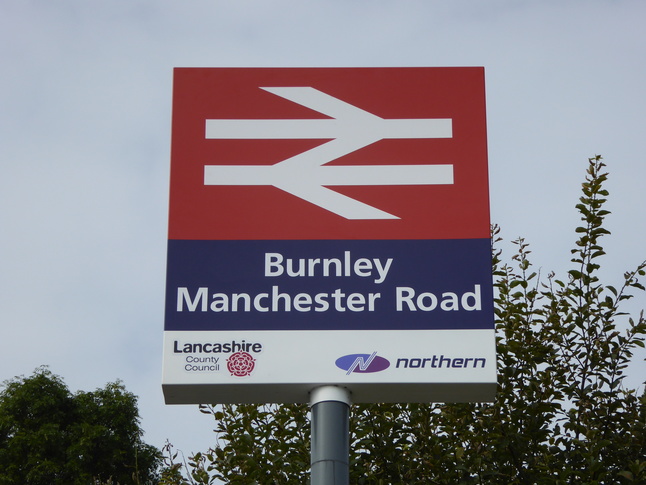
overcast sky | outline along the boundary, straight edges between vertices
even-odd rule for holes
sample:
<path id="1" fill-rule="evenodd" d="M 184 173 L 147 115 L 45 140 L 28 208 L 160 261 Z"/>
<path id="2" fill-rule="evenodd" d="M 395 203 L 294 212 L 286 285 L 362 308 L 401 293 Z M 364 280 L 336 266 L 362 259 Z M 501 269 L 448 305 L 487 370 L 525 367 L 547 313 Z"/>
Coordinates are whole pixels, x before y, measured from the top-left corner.
<path id="1" fill-rule="evenodd" d="M 646 3 L 642 0 L 389 0 L 238 0 L 232 1 L 200 0 L 1 0 L 0 9 L 0 381 L 31 372 L 43 363 L 62 376 L 73 391 L 93 389 L 120 378 L 139 397 L 146 442 L 161 447 L 167 439 L 186 452 L 204 450 L 213 443 L 212 422 L 193 406 L 164 406 L 160 385 L 167 223 L 172 67 L 484 66 L 486 74 L 491 216 L 509 240 L 523 235 L 533 246 L 534 263 L 545 272 L 566 273 L 578 217 L 575 208 L 588 157 L 602 153 L 611 172 L 608 228 L 614 233 L 604 241 L 609 252 L 603 261 L 608 283 L 620 283 L 622 274 L 646 259 L 646 94 Z M 631 367 L 631 381 L 636 386 L 646 373 L 643 359 Z M 646 297 L 641 293 L 631 303 L 633 311 L 646 307 Z"/>

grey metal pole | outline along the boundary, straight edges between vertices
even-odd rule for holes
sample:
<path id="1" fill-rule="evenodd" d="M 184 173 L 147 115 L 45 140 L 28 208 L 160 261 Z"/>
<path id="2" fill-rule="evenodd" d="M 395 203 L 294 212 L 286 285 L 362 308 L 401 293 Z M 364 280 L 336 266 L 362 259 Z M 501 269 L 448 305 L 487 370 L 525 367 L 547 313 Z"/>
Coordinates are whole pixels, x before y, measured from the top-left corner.
<path id="1" fill-rule="evenodd" d="M 336 386 L 323 386 L 313 390 L 310 396 L 311 416 L 311 485 L 349 485 L 349 423 L 350 395 L 349 390 Z"/>

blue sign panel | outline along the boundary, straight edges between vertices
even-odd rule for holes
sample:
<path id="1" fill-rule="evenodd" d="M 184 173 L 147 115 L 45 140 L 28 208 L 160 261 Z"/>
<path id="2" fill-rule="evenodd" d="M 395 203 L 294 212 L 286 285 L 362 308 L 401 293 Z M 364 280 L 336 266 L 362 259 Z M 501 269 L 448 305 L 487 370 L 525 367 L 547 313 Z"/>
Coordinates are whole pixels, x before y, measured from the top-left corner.
<path id="1" fill-rule="evenodd" d="M 169 241 L 168 287 L 166 298 L 166 330 L 288 330 L 433 329 L 493 329 L 490 248 L 489 239 L 446 240 L 300 241 Z"/>

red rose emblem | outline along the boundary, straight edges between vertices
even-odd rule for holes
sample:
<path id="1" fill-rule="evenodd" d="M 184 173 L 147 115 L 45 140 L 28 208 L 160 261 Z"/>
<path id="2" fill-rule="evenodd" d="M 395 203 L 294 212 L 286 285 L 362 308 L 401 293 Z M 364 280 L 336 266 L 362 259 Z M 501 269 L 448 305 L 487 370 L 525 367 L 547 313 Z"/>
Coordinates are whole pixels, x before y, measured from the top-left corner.
<path id="1" fill-rule="evenodd" d="M 250 375 L 255 366 L 255 360 L 249 353 L 240 351 L 232 354 L 227 360 L 227 367 L 232 376 L 243 377 Z"/>

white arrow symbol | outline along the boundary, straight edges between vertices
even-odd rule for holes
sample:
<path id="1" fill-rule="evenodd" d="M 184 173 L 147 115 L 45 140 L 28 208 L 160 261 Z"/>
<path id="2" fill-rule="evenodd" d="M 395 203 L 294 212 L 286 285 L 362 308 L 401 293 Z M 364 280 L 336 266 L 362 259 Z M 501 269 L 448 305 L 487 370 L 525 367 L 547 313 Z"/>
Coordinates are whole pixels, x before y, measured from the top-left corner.
<path id="1" fill-rule="evenodd" d="M 384 119 L 310 87 L 274 87 L 262 89 L 327 115 L 332 119 L 258 120 L 206 120 L 206 139 L 332 139 L 330 141 L 273 165 L 206 165 L 204 175 L 204 185 L 271 185 L 348 219 L 399 219 L 393 215 L 329 189 L 328 186 L 419 185 L 453 184 L 453 165 L 378 165 L 326 166 L 327 163 L 382 139 L 452 138 L 452 119 Z"/>

